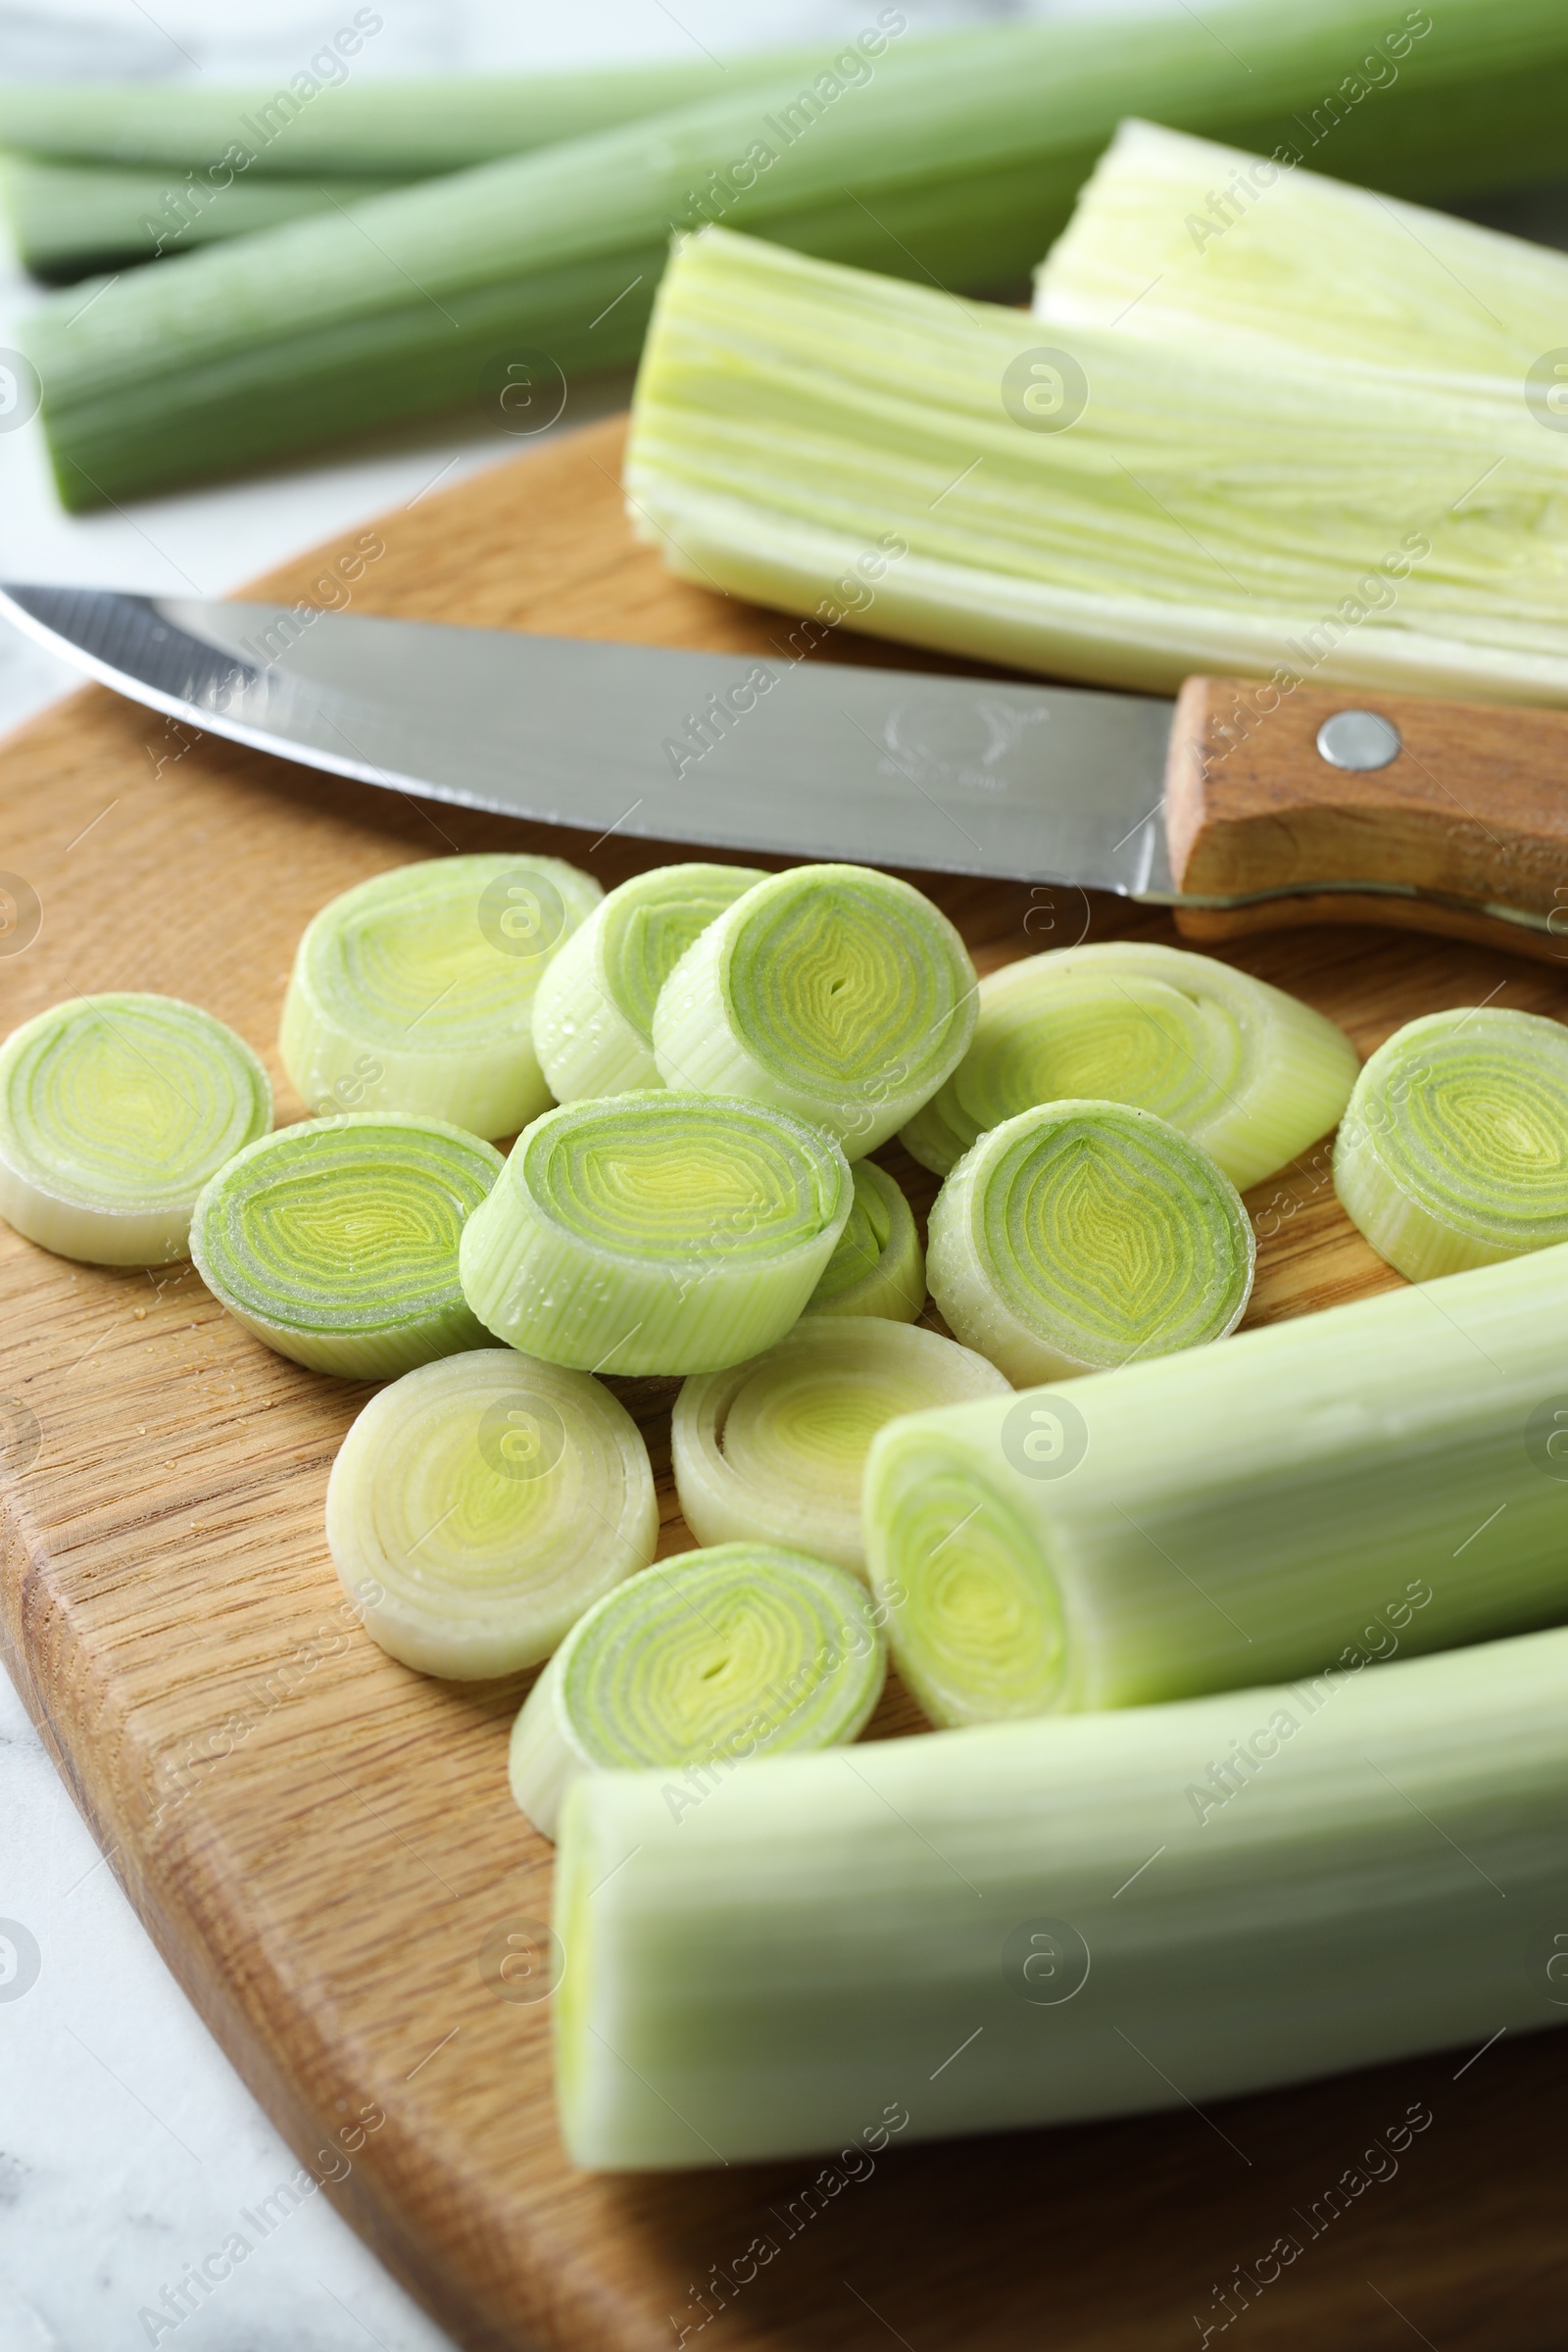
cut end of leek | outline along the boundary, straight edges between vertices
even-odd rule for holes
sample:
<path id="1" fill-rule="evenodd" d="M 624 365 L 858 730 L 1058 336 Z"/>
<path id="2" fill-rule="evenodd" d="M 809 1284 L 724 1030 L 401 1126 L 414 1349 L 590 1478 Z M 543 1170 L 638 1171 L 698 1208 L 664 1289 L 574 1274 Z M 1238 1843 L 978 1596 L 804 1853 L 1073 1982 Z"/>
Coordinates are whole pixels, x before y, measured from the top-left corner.
<path id="1" fill-rule="evenodd" d="M 1494 1263 L 1568 1240 L 1568 1032 L 1554 1019 L 1485 1006 L 1440 1012 L 1407 1023 L 1371 1055 L 1356 1085 L 1335 1148 L 1334 1185 L 1349 1216 L 1379 1254 L 1413 1282 Z"/>
<path id="2" fill-rule="evenodd" d="M 853 1168 L 854 1194 L 850 1216 L 827 1267 L 804 1311 L 837 1317 L 869 1316 L 913 1323 L 926 1303 L 925 1258 L 912 1213 L 903 1191 L 889 1174 L 870 1160 L 860 1160 Z"/>
<path id="3" fill-rule="evenodd" d="M 457 1267 L 460 1238 L 503 1168 L 492 1146 L 444 1122 L 411 1117 L 361 1114 L 302 1123 L 262 1139 L 234 1157 L 206 1185 L 191 1215 L 191 1253 L 203 1281 L 233 1316 L 275 1351 L 317 1370 L 359 1378 L 391 1378 L 441 1356 L 483 1346 L 485 1336 L 464 1298 Z"/>
<path id="4" fill-rule="evenodd" d="M 501 1181 L 463 1235 L 462 1273 L 467 1298 L 484 1326 L 512 1345 L 554 1362 L 614 1374 L 670 1374 L 710 1370 L 747 1358 L 776 1342 L 797 1319 L 827 1265 L 851 1209 L 853 1178 L 837 1144 L 814 1128 L 756 1102 L 658 1091 L 566 1103 L 539 1120 L 516 1142 Z"/>
<path id="5" fill-rule="evenodd" d="M 360 1414 L 339 1450 L 326 1493 L 326 1539 L 338 1575 L 373 1639 L 395 1658 L 425 1673 L 464 1681 L 507 1675 L 546 1658 L 589 1605 L 654 1557 L 660 1518 L 646 1445 L 625 1407 L 590 1377 L 497 1348 L 482 1348 L 424 1365 L 386 1387 Z"/>
<path id="6" fill-rule="evenodd" d="M 174 999 L 144 994 L 106 994 L 70 999 L 18 1028 L 0 1053 L 0 1215 L 24 1237 L 64 1256 L 98 1263 L 135 1266 L 172 1261 L 187 1254 L 193 1206 L 205 1184 L 231 1156 L 269 1132 L 272 1115 L 271 1088 L 258 1056 L 233 1031 L 208 1013 Z"/>
<path id="7" fill-rule="evenodd" d="M 437 858 L 391 869 L 340 895 L 316 916 L 301 939 L 281 1019 L 280 1052 L 291 1080 L 310 1109 L 321 1116 L 379 1109 L 444 1119 L 486 1138 L 513 1135 L 547 1106 L 550 1097 L 530 1040 L 535 990 L 552 957 L 599 904 L 603 893 L 591 877 L 558 858 L 489 855 Z"/>
<path id="8" fill-rule="evenodd" d="M 686 1521 L 704 1545 L 746 1540 L 794 1546 L 862 1576 L 866 1574 L 860 1504 L 862 1473 L 871 1441 L 885 1424 L 904 1413 L 1007 1392 L 1008 1383 L 989 1362 L 936 1333 L 877 1318 L 811 1316 L 757 1360 L 686 1381 L 673 1409 L 672 1446 L 677 1490 Z"/>
<path id="9" fill-rule="evenodd" d="M 721 1791 L 728 1773 L 753 1756 L 843 1744 L 856 1739 L 873 1712 L 886 1677 L 886 1651 L 878 1621 L 863 1588 L 838 1568 L 787 1548 L 736 1542 L 673 1557 L 625 1581 L 578 1622 L 531 1691 L 514 1727 L 509 1777 L 518 1805 L 544 1836 L 554 1838 L 565 1790 L 583 1775 L 604 1770 L 665 1768 L 664 1799 L 676 1821 Z"/>
<path id="10" fill-rule="evenodd" d="M 1111 1102 L 1068 1101 L 1028 1110 L 985 1135 L 947 1180 L 930 1216 L 929 1276 L 933 1295 L 953 1331 L 1019 1385 L 1119 1365 L 1136 1356 L 1171 1353 L 1215 1340 L 1236 1328 L 1250 1296 L 1256 1240 L 1238 1193 L 1209 1155 L 1170 1124 L 1150 1112 Z"/>

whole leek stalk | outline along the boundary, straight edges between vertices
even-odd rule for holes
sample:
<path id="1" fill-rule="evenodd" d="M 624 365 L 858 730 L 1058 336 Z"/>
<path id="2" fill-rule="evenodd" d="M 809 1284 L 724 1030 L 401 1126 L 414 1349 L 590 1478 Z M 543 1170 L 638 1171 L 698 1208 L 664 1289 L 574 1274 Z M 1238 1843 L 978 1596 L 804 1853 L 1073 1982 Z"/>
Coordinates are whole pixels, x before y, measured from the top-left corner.
<path id="1" fill-rule="evenodd" d="M 401 174 L 366 175 L 329 181 L 305 179 L 235 180 L 215 186 L 195 173 L 75 166 L 15 155 L 0 157 L 0 202 L 22 264 L 37 278 L 70 283 L 96 270 L 101 271 L 274 226 L 330 208 L 332 200 L 348 206 L 405 184 Z"/>
<path id="2" fill-rule="evenodd" d="M 1208 2101 L 1446 2045 L 1471 2053 L 1497 2035 L 1561 2023 L 1546 1966 L 1561 1920 L 1562 1789 L 1568 1779 L 1568 1629 L 1365 1671 L 1310 1691 L 1265 1688 L 1111 1715 L 998 1727 L 743 1765 L 676 1820 L 653 1772 L 595 1775 L 568 1793 L 557 1867 L 556 1927 L 565 1957 L 557 2002 L 557 2085 L 563 2136 L 576 2164 L 616 2170 L 707 2166 L 1084 2118 Z"/>
<path id="3" fill-rule="evenodd" d="M 640 122 L 190 255 L 181 270 L 133 273 L 84 305 L 76 292 L 45 305 L 25 325 L 62 498 L 78 508 L 211 474 L 387 420 L 472 400 L 485 370 L 544 355 L 568 382 L 636 356 L 672 229 L 716 218 L 815 254 L 968 289 L 1005 284 L 1032 269 L 1065 220 L 1075 191 L 1121 116 L 1140 112 L 1266 150 L 1288 134 L 1296 108 L 1316 106 L 1387 28 L 1387 10 L 1364 0 L 1320 0 L 1307 12 L 1249 0 L 1205 15 L 990 28 L 952 42 L 903 48 L 900 12 L 884 9 L 847 68 L 829 51 L 815 74 L 793 73 Z M 1555 168 L 1568 75 L 1568 24 L 1556 0 L 1446 0 L 1441 37 L 1414 40 L 1393 85 L 1347 115 L 1336 135 L 1336 168 L 1416 195 L 1521 184 Z"/>

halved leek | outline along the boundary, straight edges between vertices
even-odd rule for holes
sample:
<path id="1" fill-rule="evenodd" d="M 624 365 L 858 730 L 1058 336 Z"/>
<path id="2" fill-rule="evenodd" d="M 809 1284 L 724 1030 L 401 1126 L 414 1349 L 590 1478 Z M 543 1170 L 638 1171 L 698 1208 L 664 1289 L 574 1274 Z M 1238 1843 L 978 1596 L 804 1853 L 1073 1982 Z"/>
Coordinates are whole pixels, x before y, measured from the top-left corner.
<path id="1" fill-rule="evenodd" d="M 390 1114 L 351 1114 L 298 1124 L 258 1141 L 229 1160 L 201 1192 L 191 1215 L 190 1251 L 203 1281 L 234 1317 L 272 1349 L 314 1369 L 357 1378 L 389 1379 L 440 1356 L 484 1345 L 484 1333 L 464 1298 L 458 1272 L 459 1238 L 502 1171 L 502 1157 L 490 1145 L 444 1122 Z"/>
<path id="2" fill-rule="evenodd" d="M 886 1676 L 886 1645 L 863 1588 L 840 1569 L 788 1548 L 735 1542 L 672 1557 L 618 1586 L 577 1623 L 528 1696 L 514 1728 L 509 1766 L 513 1794 L 537 1829 L 553 1839 L 566 1788 L 586 1773 L 663 1767 L 660 1799 L 674 1822 L 700 1807 L 736 1766 L 754 1755 L 846 1743 L 856 1739 L 874 1709 Z"/>
<path id="3" fill-rule="evenodd" d="M 373 1639 L 394 1657 L 425 1673 L 466 1681 L 509 1674 L 547 1657 L 586 1608 L 654 1557 L 660 1521 L 647 1446 L 625 1407 L 591 1378 L 500 1348 L 480 1348 L 422 1365 L 382 1390 L 361 1412 L 339 1449 L 326 1490 L 325 1538 L 340 1579 Z"/>
<path id="4" fill-rule="evenodd" d="M 118 993 L 69 999 L 19 1027 L 0 1050 L 0 1216 L 24 1237 L 62 1255 L 93 1262 L 132 1266 L 169 1262 L 187 1254 L 193 1204 L 210 1176 L 272 1125 L 270 1083 L 257 1055 L 229 1027 L 192 1004 L 158 995 Z"/>
<path id="5" fill-rule="evenodd" d="M 559 1102 L 663 1086 L 653 1049 L 653 1014 L 661 989 L 683 953 L 712 920 L 764 875 L 759 868 L 679 862 L 638 874 L 610 894 L 550 962 L 536 993 L 532 1022 L 533 1047 L 546 1080 Z"/>
<path id="6" fill-rule="evenodd" d="M 559 858 L 497 854 L 437 858 L 391 869 L 338 896 L 314 918 L 300 941 L 284 1005 L 279 1047 L 288 1074 L 305 1102 L 323 1116 L 361 1107 L 444 1119 L 486 1137 L 512 1136 L 546 1107 L 551 1099 L 530 1041 L 534 992 L 554 953 L 601 902 L 600 885 Z"/>
<path id="7" fill-rule="evenodd" d="M 1072 1709 L 1129 1706 L 1318 1670 L 1346 1659 L 1478 1641 L 1568 1616 L 1568 1505 L 1562 1328 L 1568 1317 L 1568 1244 L 1519 1259 L 1257 1329 L 1191 1353 L 1137 1363 L 1081 1382 L 899 1420 L 874 1440 L 865 1477 L 866 1542 L 874 1586 L 891 1599 L 890 1637 L 899 1668 L 934 1720 L 946 1725 Z"/>
<path id="8" fill-rule="evenodd" d="M 850 1216 L 827 1266 L 804 1312 L 836 1316 L 872 1316 L 911 1323 L 920 1315 L 926 1297 L 925 1260 L 914 1219 L 902 1189 L 884 1169 L 864 1158 L 853 1168 L 854 1196 Z"/>
<path id="9" fill-rule="evenodd" d="M 1004 966 L 980 981 L 975 1038 L 952 1078 L 904 1130 L 902 1141 L 920 1163 L 945 1176 L 981 1134 L 1030 1106 L 1067 1097 L 1120 1101 L 1156 1113 L 1200 1144 L 1241 1191 L 1274 1173 L 1339 1121 L 1355 1081 L 1358 1057 L 1344 1032 L 1298 1000 L 1212 957 L 1152 943 L 1117 941 L 1048 953 Z"/>
<path id="10" fill-rule="evenodd" d="M 864 866 L 825 864 L 796 867 L 757 884 L 704 931 L 667 979 L 655 1010 L 655 1056 L 667 1085 L 756 1099 L 825 1128 L 858 1159 L 902 1126 L 953 1071 L 968 1045 L 975 1023 L 975 974 L 954 924 L 921 893 L 894 877 Z"/>
<path id="11" fill-rule="evenodd" d="M 1411 1282 L 1485 1265 L 1568 1241 L 1568 1030 L 1555 1020 L 1490 1006 L 1437 1012 L 1406 1024 L 1377 1050 L 1360 1074 L 1335 1145 L 1334 1181 L 1341 1202 L 1373 1248 Z"/>
<path id="12" fill-rule="evenodd" d="M 538 1120 L 518 1139 L 496 1189 L 464 1232 L 461 1260 L 465 1293 L 483 1325 L 511 1344 L 553 1362 L 621 1374 L 701 1372 L 745 1359 L 772 1344 L 796 1321 L 832 1254 L 853 1199 L 851 1173 L 836 1144 L 817 1130 L 759 1103 L 714 1096 L 653 1091 L 566 1103 Z"/>
<path id="13" fill-rule="evenodd" d="M 1251 1294 L 1256 1239 L 1239 1194 L 1207 1152 L 1152 1112 L 1113 1102 L 1068 1101 L 1037 1106 L 988 1132 L 947 1179 L 931 1214 L 928 1273 L 933 1296 L 952 1330 L 1018 1385 L 1107 1368 L 1141 1355 L 1172 1353 L 1222 1338 L 1236 1327 Z"/>
<path id="14" fill-rule="evenodd" d="M 859 1497 L 866 1455 L 874 1434 L 897 1415 L 1007 1392 L 1007 1382 L 985 1358 L 934 1332 L 880 1318 L 820 1315 L 805 1319 L 778 1344 L 751 1362 L 686 1380 L 675 1402 L 672 1424 L 673 1467 L 682 1513 L 701 1544 L 746 1540 L 793 1545 L 863 1577 L 866 1571 Z"/>

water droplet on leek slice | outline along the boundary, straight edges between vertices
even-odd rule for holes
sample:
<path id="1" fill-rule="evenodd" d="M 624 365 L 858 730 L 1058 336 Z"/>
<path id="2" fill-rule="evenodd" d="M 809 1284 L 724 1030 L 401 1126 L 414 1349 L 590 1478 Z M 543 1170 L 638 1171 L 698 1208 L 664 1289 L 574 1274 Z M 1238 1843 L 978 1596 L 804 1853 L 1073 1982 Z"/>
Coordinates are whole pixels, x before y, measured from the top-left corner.
<path id="1" fill-rule="evenodd" d="M 826 1128 L 858 1159 L 902 1126 L 953 1072 L 968 1045 L 975 1021 L 974 969 L 956 930 L 931 902 L 911 886 L 871 868 L 824 863 L 794 868 L 756 885 L 703 932 L 672 972 L 655 1007 L 654 1043 L 659 1068 L 669 1086 L 752 1098 Z"/>
<path id="2" fill-rule="evenodd" d="M 653 1049 L 653 1015 L 660 992 L 678 960 L 707 926 L 755 884 L 767 878 L 760 869 L 692 862 L 661 866 L 634 877 L 611 893 L 551 961 L 537 990 L 532 1022 L 533 1045 L 546 1080 L 559 1102 L 663 1086 Z"/>
<path id="3" fill-rule="evenodd" d="M 1147 1111 L 1109 1102 L 1057 1102 L 1025 1112 L 984 1135 L 947 1180 L 931 1214 L 928 1266 L 932 1294 L 954 1332 L 1020 1386 L 1202 1345 L 1234 1330 L 1250 1298 L 1255 1259 L 1253 1229 L 1235 1188 L 1208 1154 L 1172 1125 Z"/>
<path id="4" fill-rule="evenodd" d="M 461 1265 L 467 1299 L 487 1329 L 526 1352 L 585 1370 L 624 1374 L 673 1374 L 713 1369 L 758 1354 L 794 1324 L 825 1269 L 851 1209 L 853 1177 L 838 1146 L 821 1132 L 761 1103 L 660 1090 L 578 1102 L 552 1110 L 518 1138 L 499 1184 L 464 1233 Z"/>
<path id="5" fill-rule="evenodd" d="M 886 1672 L 885 1640 L 864 1588 L 839 1568 L 789 1549 L 740 1542 L 678 1555 L 626 1580 L 579 1620 L 531 1691 L 514 1727 L 510 1771 L 512 1790 L 520 1808 L 546 1837 L 554 1838 L 564 1791 L 581 1774 L 604 1769 L 668 1768 L 664 1799 L 677 1819 L 711 1798 L 719 1803 L 728 1773 L 753 1755 L 846 1744 L 862 1731 L 881 1693 Z"/>
<path id="6" fill-rule="evenodd" d="M 206 1181 L 236 1152 L 270 1129 L 271 1088 L 258 1056 L 230 1028 L 198 1007 L 163 996 L 121 993 L 73 998 L 15 1030 L 0 1054 L 0 1214 L 24 1237 L 65 1256 L 98 1263 L 134 1266 L 170 1262 L 187 1254 L 192 1207 Z"/>
<path id="7" fill-rule="evenodd" d="M 875 1163 L 862 1159 L 853 1167 L 854 1195 L 850 1216 L 827 1267 L 804 1311 L 834 1316 L 870 1316 L 913 1323 L 926 1303 L 925 1258 L 909 1205 L 897 1182 Z"/>
<path id="8" fill-rule="evenodd" d="M 394 1657 L 427 1674 L 466 1680 L 506 1675 L 545 1659 L 591 1603 L 654 1557 L 660 1518 L 646 1445 L 625 1407 L 593 1379 L 500 1348 L 480 1348 L 418 1367 L 380 1392 L 359 1415 L 339 1450 L 326 1493 L 326 1538 L 340 1579 L 373 1639 Z"/>
<path id="9" fill-rule="evenodd" d="M 441 1118 L 487 1138 L 514 1134 L 551 1100 L 530 1041 L 535 990 L 553 955 L 595 908 L 603 894 L 591 877 L 552 858 L 488 855 L 437 858 L 391 869 L 338 896 L 314 918 L 301 939 L 285 1002 L 279 1045 L 290 1079 L 309 1107 L 322 1117 L 358 1110 L 385 1110 Z"/>
<path id="10" fill-rule="evenodd" d="M 504 1165 L 495 1148 L 444 1122 L 395 1115 L 355 1114 L 301 1123 L 253 1143 L 211 1179 L 194 1206 L 189 1243 L 198 1273 L 229 1312 L 273 1350 L 317 1370 L 358 1378 L 390 1379 L 435 1358 L 483 1345 L 485 1336 L 464 1298 L 458 1270 L 459 1243 L 466 1221 L 482 1202 Z"/>
<path id="11" fill-rule="evenodd" d="M 1152 943 L 1113 942 L 1046 954 L 1005 966 L 980 982 L 978 1022 L 969 1052 L 942 1090 L 906 1128 L 902 1139 L 917 1161 L 944 1176 L 982 1134 L 1028 1107 L 1060 1099 L 1115 1101 L 1152 1111 L 1200 1143 L 1241 1191 L 1274 1173 L 1340 1119 L 1357 1073 L 1355 1050 L 1338 1028 L 1298 1001 L 1213 958 Z"/>
<path id="12" fill-rule="evenodd" d="M 1348 1214 L 1377 1252 L 1413 1282 L 1494 1263 L 1568 1240 L 1568 1032 L 1555 1020 L 1500 1008 L 1477 1007 L 1434 1013 L 1404 1025 L 1372 1055 L 1360 1074 L 1336 1142 L 1335 1187 Z"/>
<path id="13" fill-rule="evenodd" d="M 671 1445 L 677 1490 L 685 1521 L 704 1545 L 750 1540 L 798 1547 L 863 1577 L 866 1573 L 860 1505 L 862 1470 L 872 1439 L 886 1423 L 904 1413 L 1007 1393 L 1008 1382 L 985 1359 L 934 1332 L 873 1317 L 811 1316 L 755 1361 L 686 1380 L 674 1407 Z"/>

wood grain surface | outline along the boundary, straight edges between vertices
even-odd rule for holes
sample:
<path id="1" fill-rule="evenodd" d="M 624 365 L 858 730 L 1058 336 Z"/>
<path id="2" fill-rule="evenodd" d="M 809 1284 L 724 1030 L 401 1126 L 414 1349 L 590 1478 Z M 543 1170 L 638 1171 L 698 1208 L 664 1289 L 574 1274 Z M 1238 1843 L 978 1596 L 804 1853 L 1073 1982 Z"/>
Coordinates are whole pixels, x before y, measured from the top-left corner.
<path id="1" fill-rule="evenodd" d="M 323 1489 L 336 1446 L 369 1391 L 312 1375 L 263 1350 L 181 1265 L 148 1274 L 78 1267 L 0 1236 L 0 1412 L 6 1464 L 3 1625 L 11 1668 L 78 1803 L 173 1970 L 312 2173 L 393 2269 L 471 2351 L 656 2352 L 703 2337 L 714 2350 L 1165 2352 L 1224 2333 L 1263 2352 L 1341 2346 L 1528 2352 L 1563 2341 L 1560 2117 L 1568 2082 L 1568 2038 L 1510 2039 L 1199 2114 L 1184 2107 L 1109 2126 L 890 2150 L 859 2180 L 805 2163 L 649 2179 L 574 2175 L 555 2138 L 547 2002 L 514 1999 L 495 1960 L 513 1927 L 549 1918 L 550 1856 L 509 1800 L 504 1745 L 523 1683 L 463 1689 L 424 1680 L 384 1657 L 344 1614 L 322 1538 Z M 0 752 L 5 867 L 38 895 L 42 928 L 0 943 L 0 1031 L 74 990 L 137 987 L 192 997 L 234 1025 L 270 1061 L 284 1120 L 300 1115 L 274 1055 L 284 978 L 304 918 L 334 892 L 395 862 L 454 850 L 539 846 L 580 860 L 608 886 L 671 853 L 456 812 L 266 760 L 92 688 L 24 730 Z M 670 579 L 622 522 L 615 425 L 592 428 L 406 511 L 262 584 L 262 593 L 324 603 L 367 546 L 353 609 L 713 649 L 766 650 L 779 618 Z M 1568 969 L 1408 934 L 1320 929 L 1250 938 L 1234 959 L 1343 1021 L 1364 1053 L 1415 1012 L 1481 1002 L 1568 1014 Z M 1299 1313 L 1394 1283 L 1337 1209 L 1322 1148 L 1250 1198 L 1262 1245 L 1252 1321 Z M 960 924 L 983 966 L 1087 936 L 1173 937 L 1162 918 L 1067 891 L 919 877 Z M 625 1386 L 662 1470 L 664 1553 L 686 1545 L 667 1481 L 667 1386 Z M 1362 2159 L 1412 2108 L 1431 2119 L 1399 2156 Z M 894 1151 L 883 1154 L 923 1209 L 932 1185 Z M 913 1708 L 894 1694 L 875 1730 L 916 1729 Z M 735 2264 L 759 2236 L 778 2249 L 747 2281 Z M 908 661 L 846 641 L 813 658 Z M 1288 2232 L 1303 2250 L 1270 2278 L 1269 2248 Z"/>

